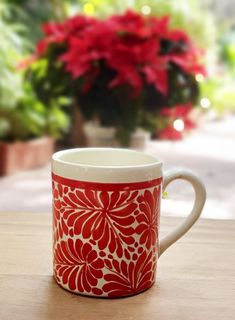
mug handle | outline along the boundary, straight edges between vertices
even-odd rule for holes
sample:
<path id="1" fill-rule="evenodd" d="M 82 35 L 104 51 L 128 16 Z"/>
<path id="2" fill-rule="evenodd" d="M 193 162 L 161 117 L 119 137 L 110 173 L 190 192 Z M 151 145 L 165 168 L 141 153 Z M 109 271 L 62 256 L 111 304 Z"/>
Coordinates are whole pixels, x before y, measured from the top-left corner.
<path id="1" fill-rule="evenodd" d="M 177 227 L 170 233 L 160 240 L 159 247 L 159 258 L 165 250 L 185 234 L 194 224 L 200 216 L 205 203 L 206 197 L 206 190 L 204 185 L 202 181 L 190 171 L 181 169 L 176 169 L 168 171 L 164 174 L 163 185 L 163 191 L 165 190 L 169 183 L 177 179 L 182 179 L 188 181 L 193 186 L 195 194 L 195 198 L 193 208 L 187 218 Z"/>

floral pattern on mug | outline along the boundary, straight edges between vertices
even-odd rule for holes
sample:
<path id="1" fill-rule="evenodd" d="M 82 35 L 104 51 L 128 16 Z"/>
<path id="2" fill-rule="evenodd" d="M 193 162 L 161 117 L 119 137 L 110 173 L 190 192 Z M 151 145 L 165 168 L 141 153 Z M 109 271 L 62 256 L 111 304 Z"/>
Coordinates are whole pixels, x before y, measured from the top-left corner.
<path id="1" fill-rule="evenodd" d="M 150 186 L 148 182 L 144 183 L 135 183 L 135 187 L 129 188 L 130 183 L 126 186 L 115 184 L 106 184 L 95 186 L 90 182 L 75 185 L 70 184 L 71 180 L 54 176 L 53 187 L 53 219 L 54 241 L 54 272 L 57 282 L 65 288 L 76 293 L 100 296 L 116 297 L 132 295 L 151 287 L 154 282 L 156 266 L 161 187 L 161 179 L 156 179 L 156 183 Z"/>
<path id="2" fill-rule="evenodd" d="M 67 285 L 70 290 L 77 290 L 82 293 L 85 292 L 90 293 L 93 288 L 97 285 L 99 279 L 103 277 L 102 269 L 104 265 L 103 260 L 99 258 L 96 251 L 92 247 L 89 243 L 84 243 L 84 245 L 80 239 L 73 241 L 71 238 L 66 241 L 62 241 L 56 246 L 55 255 L 55 267 L 58 281 L 62 281 L 62 284 Z"/>
<path id="3" fill-rule="evenodd" d="M 155 244 L 157 240 L 158 234 L 157 235 L 160 213 L 160 188 L 154 188 L 152 193 L 148 190 L 146 190 L 143 195 L 138 197 L 139 206 L 140 214 L 136 218 L 138 225 L 135 230 L 136 233 L 141 235 L 140 238 L 140 245 L 145 243 L 147 248 L 149 248 Z"/>
<path id="4" fill-rule="evenodd" d="M 110 266 L 109 260 L 104 261 L 107 268 L 112 273 L 105 274 L 104 278 L 107 282 L 102 289 L 105 292 L 107 292 L 109 297 L 116 297 L 132 295 L 139 292 L 143 291 L 150 287 L 153 283 L 155 275 L 156 263 L 156 254 L 151 250 L 147 255 L 147 252 L 143 250 L 141 254 L 134 259 L 128 263 L 124 260 L 118 261 L 114 260 Z"/>

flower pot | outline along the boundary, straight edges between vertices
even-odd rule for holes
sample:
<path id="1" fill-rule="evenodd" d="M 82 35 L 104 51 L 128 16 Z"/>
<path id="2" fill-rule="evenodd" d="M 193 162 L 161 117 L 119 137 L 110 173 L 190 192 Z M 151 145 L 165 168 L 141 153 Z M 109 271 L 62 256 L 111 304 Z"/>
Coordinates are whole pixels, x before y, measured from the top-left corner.
<path id="1" fill-rule="evenodd" d="M 37 168 L 47 164 L 50 160 L 52 154 L 54 150 L 54 139 L 47 137 L 43 137 L 41 138 L 34 139 L 27 141 L 18 141 L 11 143 L 0 141 L 0 176 L 7 175 L 18 172 L 19 171 Z"/>
<path id="2" fill-rule="evenodd" d="M 91 122 L 87 122 L 84 126 L 84 130 L 86 137 L 87 141 L 87 145 L 90 147 L 121 147 L 121 145 L 119 141 L 115 138 L 115 134 L 116 130 L 114 127 L 104 127 L 100 126 L 96 123 Z M 131 135 L 130 146 L 130 148 L 134 149 L 143 150 L 146 146 L 146 145 L 150 138 L 150 133 L 149 133 L 144 130 L 140 128 L 137 128 L 135 132 Z"/>

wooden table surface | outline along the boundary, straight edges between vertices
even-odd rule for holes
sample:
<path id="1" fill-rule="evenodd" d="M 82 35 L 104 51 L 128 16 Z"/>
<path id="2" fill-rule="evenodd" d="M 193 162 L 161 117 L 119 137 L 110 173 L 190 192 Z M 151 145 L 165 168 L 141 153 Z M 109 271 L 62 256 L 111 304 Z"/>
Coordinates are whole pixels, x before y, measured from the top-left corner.
<path id="1" fill-rule="evenodd" d="M 132 297 L 111 300 L 90 298 L 72 294 L 60 288 L 54 281 L 52 276 L 51 231 L 51 216 L 47 214 L 6 214 L 0 213 L 0 320 L 44 320 L 53 319 L 84 320 L 88 319 L 101 320 L 111 319 L 148 320 L 162 319 L 199 320 L 235 320 L 235 221 L 200 220 L 188 234 L 163 254 L 158 263 L 158 277 L 157 284 L 147 291 Z M 161 232 L 166 233 L 178 223 L 180 219 L 163 217 L 161 223 Z"/>

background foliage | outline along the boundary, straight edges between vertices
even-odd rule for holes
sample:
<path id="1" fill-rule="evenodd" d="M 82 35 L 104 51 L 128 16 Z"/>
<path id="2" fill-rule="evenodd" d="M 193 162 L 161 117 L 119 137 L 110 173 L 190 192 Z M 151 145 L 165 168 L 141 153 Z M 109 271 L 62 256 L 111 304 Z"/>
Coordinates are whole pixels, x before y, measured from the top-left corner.
<path id="1" fill-rule="evenodd" d="M 18 61 L 33 51 L 34 44 L 42 37 L 41 24 L 52 20 L 62 20 L 79 12 L 104 18 L 111 14 L 124 11 L 129 7 L 145 14 L 150 14 L 159 16 L 170 15 L 172 27 L 181 28 L 187 31 L 198 45 L 206 50 L 206 62 L 209 72 L 208 79 L 200 82 L 201 92 L 201 98 L 209 98 L 211 107 L 222 114 L 226 110 L 235 110 L 234 88 L 235 84 L 235 31 L 228 25 L 224 28 L 219 28 L 215 17 L 209 7 L 211 0 L 200 1 L 195 0 L 93 0 L 0 0 L 0 32 L 1 36 L 0 51 L 0 139 L 10 139 L 28 137 L 48 133 L 58 136 L 60 131 L 68 127 L 68 120 L 65 115 L 69 113 L 65 106 L 65 101 L 61 104 L 46 98 L 47 89 L 43 92 L 44 100 L 41 105 L 32 91 L 31 85 L 25 81 L 24 74 L 15 69 Z M 13 115 L 18 119 L 17 123 L 23 123 L 20 130 L 13 126 L 15 122 Z M 50 118 L 54 119 L 52 127 L 48 124 Z M 225 29 L 229 30 L 225 34 Z"/>
<path id="2" fill-rule="evenodd" d="M 17 139 L 27 139 L 46 135 L 50 135 L 58 139 L 61 131 L 65 131 L 68 126 L 68 119 L 59 102 L 53 101 L 48 101 L 48 104 L 42 104 L 36 95 L 30 82 L 25 79 L 24 74 L 18 67 L 20 61 L 32 50 L 33 45 L 27 36 L 29 32 L 25 24 L 22 23 L 26 17 L 21 8 L 12 3 L 2 1 L 0 4 L 0 33 L 1 37 L 0 52 L 0 139 L 11 141 Z"/>

